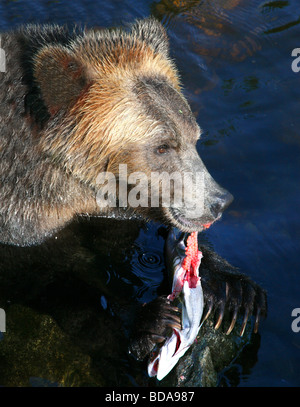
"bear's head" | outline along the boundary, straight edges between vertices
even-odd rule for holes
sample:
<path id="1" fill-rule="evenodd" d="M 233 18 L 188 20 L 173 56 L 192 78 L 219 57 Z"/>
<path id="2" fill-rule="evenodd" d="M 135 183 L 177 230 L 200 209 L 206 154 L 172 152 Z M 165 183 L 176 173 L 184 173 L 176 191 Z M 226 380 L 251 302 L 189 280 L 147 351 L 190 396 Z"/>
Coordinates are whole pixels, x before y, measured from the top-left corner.
<path id="1" fill-rule="evenodd" d="M 176 226 L 185 231 L 201 231 L 217 219 L 232 200 L 232 196 L 215 182 L 205 167 L 196 150 L 196 144 L 200 134 L 200 129 L 181 90 L 177 71 L 169 56 L 168 40 L 164 28 L 154 18 L 135 22 L 129 31 L 118 30 L 86 31 L 65 45 L 54 44 L 41 47 L 34 58 L 34 77 L 50 116 L 41 138 L 41 148 L 70 174 L 89 186 L 97 195 L 106 189 L 108 201 L 112 205 L 128 206 L 144 217 Z M 103 186 L 103 174 L 110 174 Z"/>

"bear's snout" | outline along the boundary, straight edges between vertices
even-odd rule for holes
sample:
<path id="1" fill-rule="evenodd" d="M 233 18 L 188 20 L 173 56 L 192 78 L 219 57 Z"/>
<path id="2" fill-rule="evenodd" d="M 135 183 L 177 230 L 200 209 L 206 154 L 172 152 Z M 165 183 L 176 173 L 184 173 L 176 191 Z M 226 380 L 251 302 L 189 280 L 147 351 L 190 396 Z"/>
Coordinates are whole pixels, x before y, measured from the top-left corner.
<path id="1" fill-rule="evenodd" d="M 232 202 L 234 198 L 232 194 L 225 190 L 224 191 L 224 192 L 214 198 L 214 203 L 213 201 L 210 205 L 210 210 L 213 216 L 217 219 L 220 217 L 223 212 Z"/>

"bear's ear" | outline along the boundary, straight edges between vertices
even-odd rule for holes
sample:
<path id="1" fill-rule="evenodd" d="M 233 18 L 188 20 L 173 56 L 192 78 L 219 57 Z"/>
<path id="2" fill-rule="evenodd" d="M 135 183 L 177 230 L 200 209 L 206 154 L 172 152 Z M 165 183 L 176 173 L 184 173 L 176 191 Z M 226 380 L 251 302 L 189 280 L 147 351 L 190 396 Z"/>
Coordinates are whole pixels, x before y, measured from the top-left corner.
<path id="1" fill-rule="evenodd" d="M 169 55 L 169 42 L 168 37 L 166 31 L 160 22 L 154 18 L 150 17 L 142 20 L 138 20 L 133 24 L 132 29 L 132 33 L 138 38 L 145 42 L 152 47 L 154 51 L 163 54 L 167 59 Z"/>
<path id="2" fill-rule="evenodd" d="M 91 78 L 86 67 L 72 53 L 69 49 L 61 46 L 48 46 L 41 49 L 34 59 L 34 77 L 41 91 L 43 99 L 50 113 L 53 114 L 61 109 L 65 109 L 73 103 L 74 103 L 91 81 Z"/>

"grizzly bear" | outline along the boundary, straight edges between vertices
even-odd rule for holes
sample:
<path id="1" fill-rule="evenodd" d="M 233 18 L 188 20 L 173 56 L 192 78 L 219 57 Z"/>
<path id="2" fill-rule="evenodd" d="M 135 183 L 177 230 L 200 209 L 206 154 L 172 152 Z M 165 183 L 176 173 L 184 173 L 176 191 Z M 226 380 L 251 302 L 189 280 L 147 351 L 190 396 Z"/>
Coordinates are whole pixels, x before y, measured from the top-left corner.
<path id="1" fill-rule="evenodd" d="M 29 26 L 2 36 L 2 45 L 6 55 L 6 72 L 1 74 L 0 118 L 1 122 L 0 145 L 1 204 L 0 209 L 0 242 L 24 246 L 39 243 L 82 213 L 111 215 L 115 209 L 108 207 L 103 209 L 97 205 L 97 176 L 105 171 L 118 176 L 119 164 L 126 165 L 128 175 L 142 170 L 150 178 L 151 172 L 184 173 L 202 174 L 202 186 L 195 196 L 203 201 L 202 209 L 192 216 L 186 216 L 187 208 L 183 206 L 146 205 L 130 208 L 135 214 L 167 224 L 176 226 L 186 231 L 202 230 L 204 226 L 216 220 L 232 199 L 231 195 L 219 186 L 209 174 L 196 151 L 196 143 L 201 131 L 181 91 L 177 70 L 168 55 L 168 39 L 162 26 L 152 19 L 135 23 L 129 32 L 119 30 L 111 31 L 67 31 L 66 27 L 52 26 Z M 131 212 L 129 207 L 121 212 Z M 191 202 L 192 198 L 187 197 L 186 202 Z"/>
<path id="2" fill-rule="evenodd" d="M 186 232 L 201 231 L 220 218 L 222 211 L 232 202 L 232 196 L 214 181 L 198 155 L 196 147 L 201 131 L 182 92 L 177 70 L 169 55 L 168 39 L 163 26 L 153 18 L 135 22 L 129 29 L 101 30 L 88 30 L 77 27 L 72 30 L 56 25 L 30 25 L 2 35 L 1 42 L 6 58 L 5 71 L 0 76 L 0 242 L 11 245 L 28 246 L 41 243 L 81 214 L 126 217 L 139 217 L 176 227 Z M 119 174 L 120 165 L 126 165 L 127 176 L 143 171 L 149 181 L 139 193 L 147 193 L 147 204 L 152 192 L 151 173 L 186 174 L 202 175 L 196 191 L 190 179 L 185 186 L 185 202 L 180 206 L 175 199 L 168 205 L 149 205 L 127 206 L 119 202 L 118 188 L 107 193 L 114 196 L 117 204 L 101 208 L 97 199 L 99 191 L 99 174 L 109 173 L 115 175 L 118 186 L 121 182 Z M 247 304 L 239 303 L 252 309 L 256 297 L 252 295 L 246 300 Z M 218 295 L 210 293 L 211 298 L 218 303 Z M 133 185 L 127 185 L 127 194 L 133 189 Z M 173 198 L 176 191 L 173 186 L 170 191 Z M 192 206 L 198 199 L 202 205 Z M 251 283 L 245 278 L 246 286 Z M 260 290 L 255 286 L 254 293 Z"/>

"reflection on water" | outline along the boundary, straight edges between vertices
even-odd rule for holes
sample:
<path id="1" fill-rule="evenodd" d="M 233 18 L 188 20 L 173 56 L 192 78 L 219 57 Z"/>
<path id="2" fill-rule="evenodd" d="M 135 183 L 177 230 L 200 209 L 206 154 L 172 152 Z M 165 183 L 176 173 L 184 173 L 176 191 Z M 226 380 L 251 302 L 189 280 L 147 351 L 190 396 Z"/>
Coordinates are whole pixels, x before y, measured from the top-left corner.
<path id="1" fill-rule="evenodd" d="M 8 29 L 27 22 L 79 23 L 97 27 L 115 26 L 152 13 L 169 28 L 171 54 L 178 66 L 188 99 L 203 131 L 199 152 L 212 175 L 235 196 L 235 201 L 217 224 L 206 232 L 204 238 L 220 254 L 267 289 L 269 300 L 269 316 L 261 327 L 261 342 L 257 362 L 253 368 L 252 353 L 246 353 L 221 376 L 223 385 L 275 386 L 300 385 L 300 336 L 291 331 L 291 310 L 299 306 L 299 204 L 300 145 L 299 128 L 299 75 L 291 71 L 292 50 L 300 46 L 298 1 L 222 0 L 101 1 L 77 1 L 71 3 L 64 1 L 9 1 L 0 3 L 1 29 Z M 70 246 L 56 245 L 56 258 L 45 251 L 42 259 L 22 274 L 22 267 L 31 255 L 17 250 L 15 254 L 16 264 L 12 266 L 2 261 L 2 308 L 10 308 L 15 321 L 33 321 L 32 333 L 21 328 L 19 337 L 11 338 L 17 351 L 13 360 L 6 360 L 9 350 L 1 348 L 1 384 L 24 383 L 29 375 L 31 384 L 41 383 L 42 372 L 38 362 L 42 358 L 50 360 L 47 372 L 55 372 L 45 384 L 102 383 L 102 375 L 115 378 L 114 361 L 119 363 L 117 385 L 137 384 L 134 378 L 141 374 L 124 355 L 126 332 L 120 321 L 126 321 L 126 304 L 122 300 L 115 306 L 116 297 L 136 299 L 141 302 L 148 301 L 155 296 L 163 280 L 162 241 L 153 225 L 145 232 L 138 224 L 129 231 L 109 227 L 100 235 L 91 225 L 69 236 Z M 36 344 L 34 333 L 47 326 L 51 330 L 54 340 L 45 353 L 32 354 L 32 358 L 25 366 L 21 339 L 26 337 L 32 349 Z M 98 325 L 98 311 L 105 318 L 107 330 Z M 82 352 L 82 342 L 89 350 L 89 356 Z M 63 266 L 55 261 L 58 255 L 63 259 Z M 65 305 L 69 302 L 72 306 L 72 314 Z M 69 332 L 68 343 L 61 339 Z M 87 330 L 92 332 L 93 341 L 86 334 Z M 1 248 L 4 258 L 8 249 Z M 120 346 L 113 346 L 118 337 Z M 76 355 L 77 365 L 70 355 Z M 4 272 L 11 268 L 10 277 Z M 18 370 L 21 363 L 27 368 Z M 146 379 L 140 376 L 139 385 Z M 113 232 L 123 238 L 112 237 Z M 107 333 L 114 332 L 114 339 Z M 64 369 L 65 377 L 59 376 Z"/>

